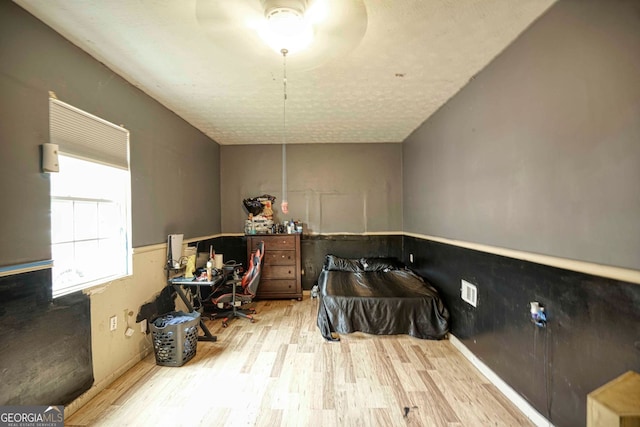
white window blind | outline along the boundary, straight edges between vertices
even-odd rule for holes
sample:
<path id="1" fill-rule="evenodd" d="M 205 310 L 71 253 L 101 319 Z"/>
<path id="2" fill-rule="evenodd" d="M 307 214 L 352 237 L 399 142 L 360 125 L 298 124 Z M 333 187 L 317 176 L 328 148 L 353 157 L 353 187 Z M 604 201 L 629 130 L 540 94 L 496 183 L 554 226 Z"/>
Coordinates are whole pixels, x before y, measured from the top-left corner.
<path id="1" fill-rule="evenodd" d="M 55 99 L 50 98 L 50 142 L 58 144 L 60 172 L 50 174 L 51 190 L 51 247 L 53 263 L 52 278 L 52 289 L 54 298 L 132 274 L 130 178 L 129 163 L 129 131 Z"/>
<path id="2" fill-rule="evenodd" d="M 60 152 L 65 153 L 71 156 L 98 162 L 123 169 L 129 169 L 129 131 L 121 127 L 99 118 L 56 99 L 50 97 L 50 143 L 58 144 Z"/>

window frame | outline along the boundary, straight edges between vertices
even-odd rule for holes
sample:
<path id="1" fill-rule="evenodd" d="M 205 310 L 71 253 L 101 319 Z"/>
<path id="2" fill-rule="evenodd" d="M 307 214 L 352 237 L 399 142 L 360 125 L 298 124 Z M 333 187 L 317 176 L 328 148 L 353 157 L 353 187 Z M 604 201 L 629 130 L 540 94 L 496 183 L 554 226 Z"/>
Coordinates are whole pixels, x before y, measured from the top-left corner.
<path id="1" fill-rule="evenodd" d="M 129 131 L 125 129 L 50 97 L 50 138 L 52 143 L 58 144 L 62 164 L 65 157 L 87 162 L 79 167 L 105 167 L 123 171 L 125 175 L 118 178 L 122 186 L 115 197 L 110 198 L 103 193 L 92 195 L 80 190 L 72 194 L 54 194 L 54 183 L 50 188 L 51 229 L 50 242 L 53 262 L 52 273 L 52 294 L 53 298 L 84 290 L 133 275 L 133 249 L 131 240 L 132 234 L 131 177 L 129 165 Z M 76 251 L 78 244 L 95 242 L 96 253 L 100 252 L 100 243 L 117 242 L 118 261 L 112 264 L 112 270 L 100 273 L 100 266 L 93 269 L 97 276 L 88 276 L 86 281 L 75 282 L 61 286 L 54 282 L 60 278 L 53 275 L 56 270 L 54 254 L 62 244 L 72 244 L 72 251 Z M 69 200 L 72 204 L 71 214 L 75 216 L 78 203 L 95 203 L 96 215 L 93 231 L 95 235 L 86 239 L 77 238 L 75 227 L 79 218 L 73 217 L 74 225 L 71 234 L 71 240 L 54 240 L 54 203 Z M 117 232 L 112 229 L 108 239 L 102 235 L 100 226 L 104 219 L 100 214 L 100 206 L 105 203 L 115 203 L 118 208 Z M 70 265 L 76 265 L 81 256 L 74 252 Z"/>

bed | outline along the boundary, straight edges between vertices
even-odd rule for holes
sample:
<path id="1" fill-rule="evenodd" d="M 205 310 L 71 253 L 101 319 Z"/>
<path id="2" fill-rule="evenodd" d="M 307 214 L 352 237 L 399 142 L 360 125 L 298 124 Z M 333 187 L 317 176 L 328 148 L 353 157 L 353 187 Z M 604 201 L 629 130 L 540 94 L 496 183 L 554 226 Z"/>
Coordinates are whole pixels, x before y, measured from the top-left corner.
<path id="1" fill-rule="evenodd" d="M 318 279 L 318 291 L 319 303 L 317 324 L 324 338 L 330 341 L 339 341 L 339 334 L 346 334 L 358 331 L 369 334 L 384 335 L 407 334 L 416 338 L 437 340 L 445 337 L 449 329 L 449 313 L 435 288 L 395 258 L 369 258 L 351 259 L 328 255 Z"/>

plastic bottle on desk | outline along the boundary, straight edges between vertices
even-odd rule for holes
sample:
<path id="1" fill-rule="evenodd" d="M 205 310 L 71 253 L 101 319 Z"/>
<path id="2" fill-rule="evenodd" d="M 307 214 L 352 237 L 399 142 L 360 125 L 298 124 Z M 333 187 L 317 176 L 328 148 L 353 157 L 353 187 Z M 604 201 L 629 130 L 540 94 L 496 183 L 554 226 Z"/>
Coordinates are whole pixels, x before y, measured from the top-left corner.
<path id="1" fill-rule="evenodd" d="M 206 268 L 207 278 L 208 281 L 212 281 L 212 271 L 213 263 L 211 259 L 209 259 L 206 264 Z"/>

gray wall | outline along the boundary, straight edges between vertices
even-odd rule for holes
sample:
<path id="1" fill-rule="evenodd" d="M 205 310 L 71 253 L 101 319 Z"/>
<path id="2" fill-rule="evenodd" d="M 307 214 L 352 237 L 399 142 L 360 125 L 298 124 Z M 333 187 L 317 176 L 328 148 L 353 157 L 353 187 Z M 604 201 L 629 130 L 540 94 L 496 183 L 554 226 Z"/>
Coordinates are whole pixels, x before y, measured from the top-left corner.
<path id="1" fill-rule="evenodd" d="M 414 132 L 403 144 L 404 231 L 636 269 L 640 266 L 640 1 L 595 1 L 561 0 L 449 102 Z"/>
<path id="2" fill-rule="evenodd" d="M 300 219 L 308 231 L 319 233 L 332 233 L 343 232 L 352 233 L 402 231 L 402 186 L 401 182 L 402 154 L 401 144 L 300 144 L 287 146 L 287 163 L 289 215 L 283 216 L 280 210 L 282 187 L 282 147 L 270 145 L 221 146 L 222 215 L 222 231 L 230 233 L 243 232 L 247 213 L 242 204 L 243 199 L 268 194 L 276 197 L 274 216 L 276 220 Z"/>
<path id="3" fill-rule="evenodd" d="M 640 270 L 640 3 L 636 0 L 560 0 L 403 143 L 404 231 Z M 640 288 L 637 284 L 617 281 L 433 241 L 404 236 L 403 257 L 414 254 L 414 268 L 437 287 L 451 312 L 452 332 L 477 357 L 550 422 L 558 426 L 585 426 L 586 394 L 628 370 L 640 368 L 640 353 L 637 347 Z M 541 330 L 530 321 L 528 301 L 539 301 L 546 309 L 548 324 Z M 473 308 L 460 299 L 461 278 L 478 286 L 478 306 Z"/>
<path id="4" fill-rule="evenodd" d="M 122 124 L 130 130 L 132 186 L 133 247 L 163 242 L 169 233 L 184 233 L 187 238 L 220 232 L 220 210 L 219 145 L 63 38 L 12 2 L 4 1 L 0 3 L 0 147 L 0 195 L 2 199 L 0 234 L 4 243 L 0 247 L 0 266 L 50 259 L 49 176 L 40 172 L 40 145 L 49 141 L 48 93 L 53 90 L 59 99 L 116 124 Z"/>

